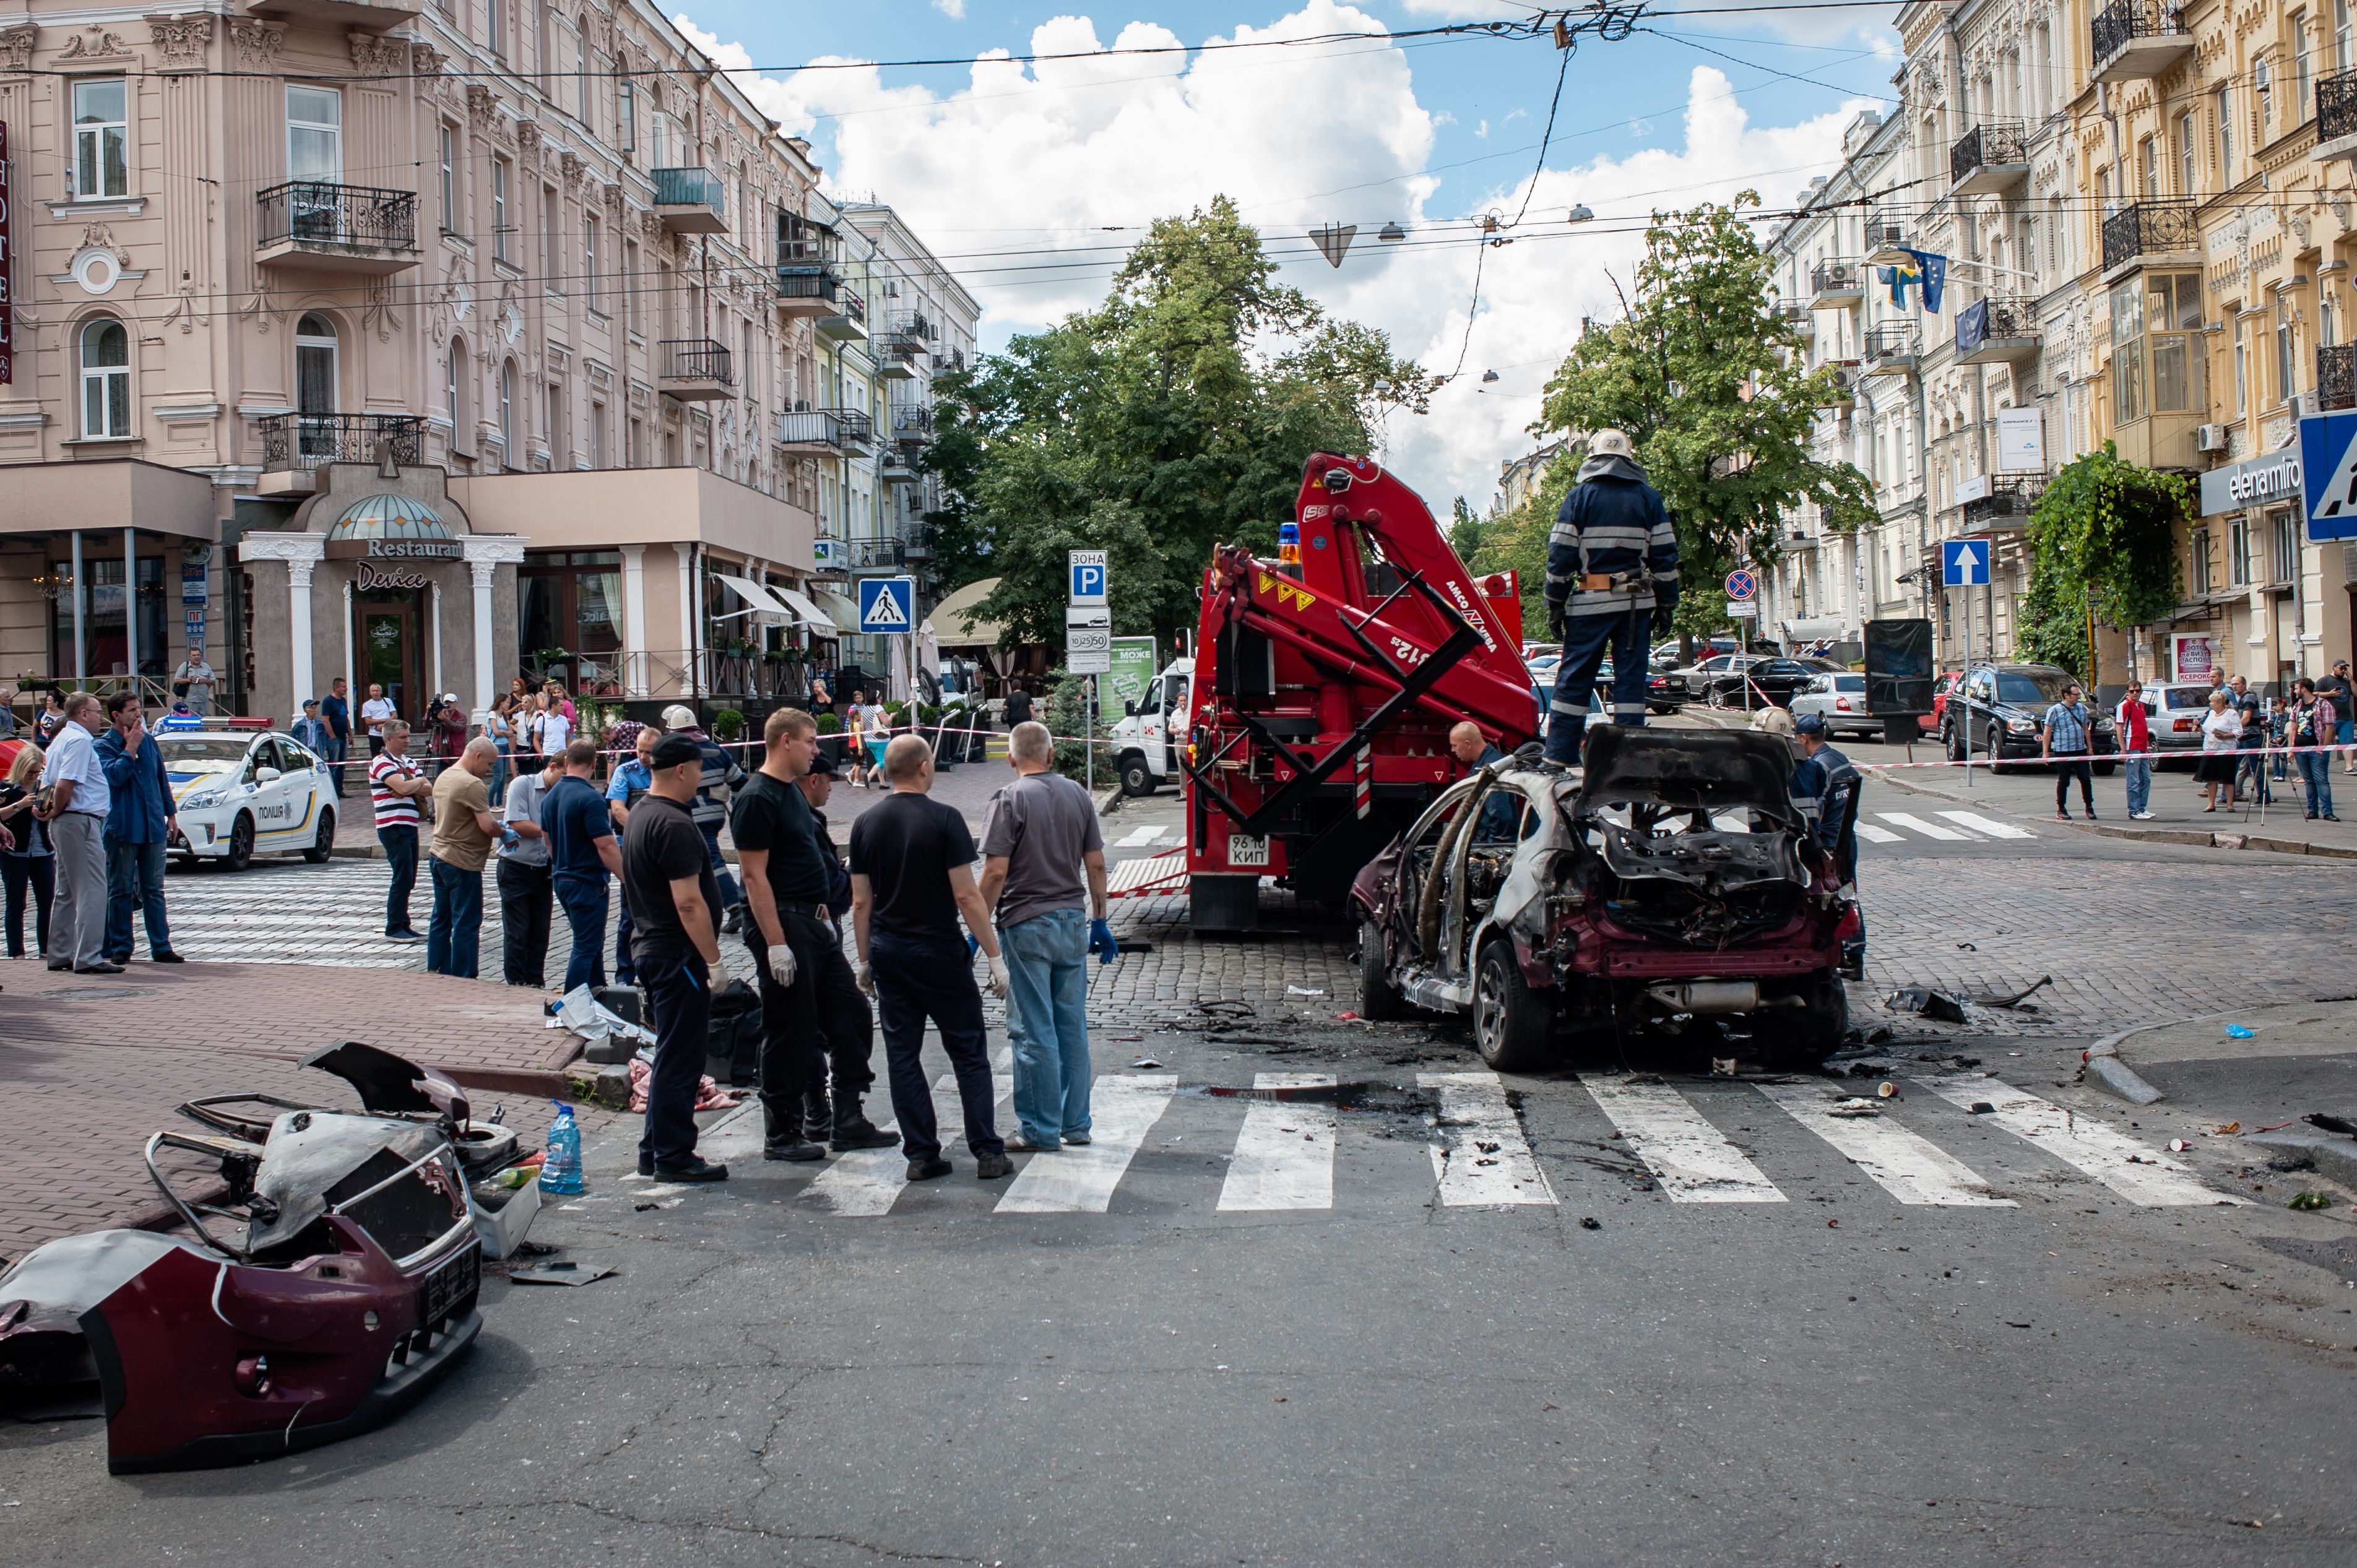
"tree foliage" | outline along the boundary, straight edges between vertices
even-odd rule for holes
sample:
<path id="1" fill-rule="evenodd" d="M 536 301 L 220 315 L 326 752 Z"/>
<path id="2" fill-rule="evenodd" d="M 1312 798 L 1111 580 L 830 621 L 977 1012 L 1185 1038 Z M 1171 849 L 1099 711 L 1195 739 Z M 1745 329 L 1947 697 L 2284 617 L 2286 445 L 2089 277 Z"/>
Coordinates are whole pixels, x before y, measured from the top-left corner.
<path id="1" fill-rule="evenodd" d="M 1776 559 L 1781 521 L 1792 510 L 1813 505 L 1835 532 L 1853 531 L 1874 520 L 1871 487 L 1856 467 L 1814 456 L 1810 440 L 1817 414 L 1844 398 L 1831 366 L 1809 371 L 1801 337 L 1774 313 L 1770 302 L 1771 266 L 1743 212 L 1760 205 L 1757 193 L 1745 191 L 1729 205 L 1706 204 L 1680 214 L 1655 214 L 1621 320 L 1591 327 L 1549 381 L 1537 434 L 1618 429 L 1629 434 L 1679 533 L 1684 583 L 1705 585 L 1724 574 L 1741 553 L 1759 563 Z M 1717 595 L 1692 591 L 1683 597 L 1678 624 L 1695 632 L 1712 629 L 1725 619 Z M 1544 537 L 1518 531 L 1516 555 L 1544 564 Z M 1559 460 L 1548 474 L 1557 499 L 1568 489 L 1572 464 Z"/>
<path id="2" fill-rule="evenodd" d="M 2121 461 L 2114 442 L 2065 466 L 2040 496 L 2028 531 L 2032 551 L 2030 584 L 2021 607 L 2020 644 L 2027 657 L 2061 665 L 2083 679 L 2090 678 L 2092 660 L 2088 641 L 2090 614 L 2115 627 L 2136 627 L 2167 615 L 2179 603 L 2180 581 L 2175 539 L 2177 521 L 2192 509 L 2194 489 L 2186 478 Z"/>
<path id="3" fill-rule="evenodd" d="M 1303 465 L 1312 451 L 1367 452 L 1383 407 L 1423 408 L 1428 381 L 1415 364 L 1396 359 L 1382 332 L 1329 317 L 1302 292 L 1281 284 L 1258 236 L 1224 196 L 1188 218 L 1159 220 L 1126 259 L 1105 302 L 934 383 L 940 403 L 931 463 L 955 498 L 931 517 L 943 578 L 953 585 L 996 574 L 1002 581 L 980 613 L 1006 622 L 1015 639 L 1062 647 L 1068 550 L 1096 547 L 1108 551 L 1114 633 L 1163 635 L 1195 621 L 1200 576 L 1214 542 L 1242 542 L 1273 555 L 1278 522 L 1290 520 Z"/>

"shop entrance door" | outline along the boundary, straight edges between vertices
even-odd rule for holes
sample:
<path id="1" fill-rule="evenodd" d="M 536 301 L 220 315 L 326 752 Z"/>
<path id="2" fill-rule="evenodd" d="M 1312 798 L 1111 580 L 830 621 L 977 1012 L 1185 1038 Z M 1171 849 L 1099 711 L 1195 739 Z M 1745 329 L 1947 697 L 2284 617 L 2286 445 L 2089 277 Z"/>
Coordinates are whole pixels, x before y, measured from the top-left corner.
<path id="1" fill-rule="evenodd" d="M 365 696 L 370 684 L 382 685 L 397 714 L 414 724 L 420 719 L 426 698 L 423 663 L 422 620 L 415 590 L 394 592 L 379 591 L 355 596 L 354 607 L 358 675 L 361 690 L 353 695 L 355 710 Z"/>

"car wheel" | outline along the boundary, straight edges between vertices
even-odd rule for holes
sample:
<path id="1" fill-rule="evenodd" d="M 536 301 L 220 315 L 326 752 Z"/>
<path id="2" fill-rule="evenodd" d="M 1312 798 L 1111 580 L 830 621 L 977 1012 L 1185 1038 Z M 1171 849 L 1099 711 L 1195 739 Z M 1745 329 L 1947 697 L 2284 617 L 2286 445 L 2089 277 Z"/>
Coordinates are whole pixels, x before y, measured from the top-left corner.
<path id="1" fill-rule="evenodd" d="M 251 815 L 242 812 L 235 819 L 230 837 L 224 867 L 231 872 L 242 872 L 250 865 L 254 846 L 255 828 Z"/>
<path id="2" fill-rule="evenodd" d="M 1961 725 L 1943 724 L 1940 727 L 1940 744 L 1948 748 L 1948 760 L 1952 762 L 1962 762 L 1964 758 L 1964 729 Z"/>
<path id="3" fill-rule="evenodd" d="M 318 814 L 317 825 L 314 845 L 303 851 L 304 860 L 314 865 L 325 864 L 331 858 L 335 833 L 335 816 L 331 811 L 322 810 Z"/>
<path id="4" fill-rule="evenodd" d="M 1394 1021 L 1406 1015 L 1407 1006 L 1400 993 L 1390 983 L 1385 961 L 1384 944 L 1379 928 L 1372 921 L 1364 921 L 1360 929 L 1360 979 L 1358 1010 L 1362 1018 L 1374 1021 Z"/>
<path id="5" fill-rule="evenodd" d="M 2096 777 L 2112 777 L 2117 769 L 2117 764 L 2114 762 L 2098 762 L 2092 765 L 2092 771 Z"/>
<path id="6" fill-rule="evenodd" d="M 1156 787 L 1156 779 L 1139 754 L 1130 754 L 1122 758 L 1119 768 L 1120 785 L 1124 795 L 1134 797 L 1151 796 Z"/>
<path id="7" fill-rule="evenodd" d="M 1481 950 L 1475 979 L 1473 1019 L 1476 1049 L 1487 1066 L 1498 1071 L 1525 1071 L 1536 1067 L 1545 1055 L 1553 1020 L 1545 1001 L 1534 993 L 1523 978 L 1510 940 L 1501 938 L 1490 940 Z"/>
<path id="8" fill-rule="evenodd" d="M 1768 1066 L 1781 1070 L 1815 1070 L 1840 1047 L 1849 1028 L 1846 990 L 1837 975 L 1828 974 L 1816 981 L 1804 994 L 1805 1007 L 1765 1010 L 1753 1015 L 1753 1037 Z"/>

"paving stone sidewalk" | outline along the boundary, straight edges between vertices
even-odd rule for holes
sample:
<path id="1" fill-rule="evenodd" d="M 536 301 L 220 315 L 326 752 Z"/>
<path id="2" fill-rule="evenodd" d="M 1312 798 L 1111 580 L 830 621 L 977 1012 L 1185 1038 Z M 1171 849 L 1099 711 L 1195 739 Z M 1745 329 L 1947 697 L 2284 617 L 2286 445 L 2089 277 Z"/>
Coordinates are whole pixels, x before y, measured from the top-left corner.
<path id="1" fill-rule="evenodd" d="M 481 1091 L 482 1109 L 554 1093 L 579 1043 L 569 1032 L 544 1029 L 541 993 L 430 974 L 347 967 L 193 963 L 178 969 L 137 963 L 119 977 L 50 973 L 38 961 L 0 960 L 0 1079 L 8 1083 L 8 1137 L 0 1144 L 0 1257 L 14 1258 L 39 1241 L 83 1229 L 152 1219 L 163 1207 L 140 1158 L 146 1137 L 160 1127 L 194 1130 L 173 1108 L 196 1096 L 249 1092 L 330 1103 L 351 1098 L 338 1079 L 295 1066 L 306 1054 L 343 1038 L 360 1038 L 438 1068 Z"/>

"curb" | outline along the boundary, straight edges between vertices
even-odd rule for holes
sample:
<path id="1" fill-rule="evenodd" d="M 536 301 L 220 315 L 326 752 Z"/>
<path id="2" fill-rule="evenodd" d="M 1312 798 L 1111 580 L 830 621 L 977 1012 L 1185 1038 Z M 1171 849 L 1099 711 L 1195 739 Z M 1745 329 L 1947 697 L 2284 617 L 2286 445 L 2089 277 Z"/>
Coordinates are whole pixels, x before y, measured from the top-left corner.
<path id="1" fill-rule="evenodd" d="M 2324 1133 L 2298 1133 L 2287 1132 L 2247 1133 L 2243 1141 L 2267 1148 L 2309 1156 L 2319 1175 L 2327 1176 L 2345 1187 L 2357 1191 L 2357 1144 Z"/>
<path id="2" fill-rule="evenodd" d="M 2099 1087 L 2136 1105 L 2156 1103 L 2165 1096 L 2118 1057 L 2118 1047 L 2132 1036 L 2161 1028 L 2232 1017 L 2248 1009 L 2237 1008 L 2194 1015 L 2150 1021 L 2098 1039 L 2088 1047 L 2084 1058 L 2083 1075 L 2093 1079 Z"/>
<path id="3" fill-rule="evenodd" d="M 2244 832 L 2162 828 L 2149 829 L 2126 827 L 2102 822 L 2087 822 L 2074 819 L 2065 825 L 2079 832 L 2129 841 L 2343 859 L 2357 859 L 2357 849 L 2319 844 L 2309 841 Z M 2004 809 L 1970 796 L 1931 788 L 1921 782 L 1892 775 L 1885 775 L 1882 781 L 1908 792 L 1960 804 L 1985 805 L 1996 810 Z"/>
<path id="4" fill-rule="evenodd" d="M 1118 811 L 1125 797 L 1119 786 L 1115 785 L 1100 792 L 1094 802 L 1095 814 L 1102 818 Z"/>

